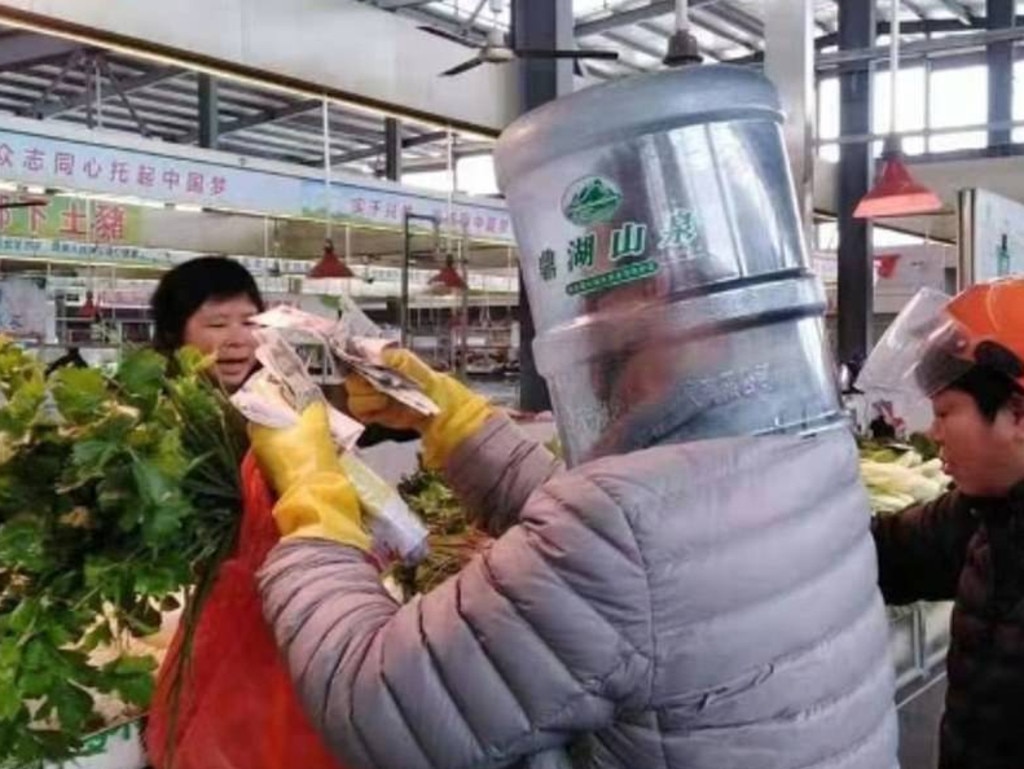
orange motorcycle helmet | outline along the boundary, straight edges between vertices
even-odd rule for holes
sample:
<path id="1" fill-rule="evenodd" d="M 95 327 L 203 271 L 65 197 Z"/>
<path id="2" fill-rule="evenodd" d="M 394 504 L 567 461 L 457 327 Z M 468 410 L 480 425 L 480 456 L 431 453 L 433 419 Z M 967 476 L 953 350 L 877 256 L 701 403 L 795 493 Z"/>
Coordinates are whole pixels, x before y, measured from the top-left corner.
<path id="1" fill-rule="evenodd" d="M 1024 278 L 1007 278 L 998 281 L 972 286 L 954 297 L 929 289 L 920 291 L 899 315 L 873 350 L 858 379 L 859 389 L 910 390 L 932 397 L 951 385 L 976 365 L 1005 375 L 1024 391 Z"/>

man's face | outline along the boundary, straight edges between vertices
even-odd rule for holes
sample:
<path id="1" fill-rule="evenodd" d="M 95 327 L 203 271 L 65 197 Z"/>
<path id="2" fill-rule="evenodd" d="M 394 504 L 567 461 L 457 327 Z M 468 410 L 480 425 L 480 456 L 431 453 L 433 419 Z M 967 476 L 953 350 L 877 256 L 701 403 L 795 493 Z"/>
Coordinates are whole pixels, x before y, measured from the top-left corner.
<path id="1" fill-rule="evenodd" d="M 222 386 L 230 392 L 237 390 L 244 382 L 256 365 L 255 353 L 257 345 L 252 332 L 251 318 L 258 313 L 258 307 L 245 295 L 223 300 L 211 299 L 204 303 L 189 319 L 185 328 L 184 340 L 185 344 L 196 348 L 204 354 L 216 356 L 214 371 Z"/>
<path id="2" fill-rule="evenodd" d="M 1000 497 L 1006 495 L 1012 487 L 1024 479 L 1024 414 L 1019 403 L 1014 401 L 999 411 L 993 421 L 986 419 L 972 396 L 964 392 L 952 389 L 941 392 L 932 398 L 934 417 L 931 434 L 940 445 L 945 472 L 951 476 L 960 490 L 969 495 L 981 497 Z"/>

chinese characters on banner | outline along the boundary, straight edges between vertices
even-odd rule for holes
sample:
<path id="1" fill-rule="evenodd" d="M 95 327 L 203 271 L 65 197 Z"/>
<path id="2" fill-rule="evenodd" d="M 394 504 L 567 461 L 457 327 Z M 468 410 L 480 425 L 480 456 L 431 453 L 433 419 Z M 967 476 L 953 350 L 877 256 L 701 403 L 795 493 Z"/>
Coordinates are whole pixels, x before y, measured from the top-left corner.
<path id="1" fill-rule="evenodd" d="M 240 164 L 235 156 L 205 153 L 201 159 L 153 153 L 138 149 L 102 145 L 104 138 L 90 135 L 88 142 L 48 136 L 44 127 L 38 135 L 7 127 L 0 117 L 0 180 L 82 192 L 185 204 L 275 216 L 321 216 L 326 212 L 324 180 L 307 176 L 308 169 L 296 167 L 294 174 Z M 405 212 L 437 217 L 447 230 L 448 206 L 444 197 L 383 182 L 369 182 L 342 174 L 331 185 L 331 212 L 335 220 L 402 228 Z M 501 201 L 460 198 L 453 204 L 452 228 L 474 238 L 512 245 L 514 241 L 510 218 Z M 38 213 L 49 220 L 21 230 L 26 236 L 41 235 L 55 223 L 68 231 L 53 235 L 91 237 L 75 211 Z M 95 223 L 107 241 L 116 242 L 120 231 L 130 234 L 131 227 L 121 228 L 114 211 L 96 212 Z"/>
<path id="2" fill-rule="evenodd" d="M 434 205 L 421 207 L 410 203 L 384 202 L 380 196 L 376 197 L 369 190 L 366 195 L 351 196 L 348 213 L 356 219 L 366 219 L 376 222 L 386 222 L 402 224 L 405 211 L 412 211 L 424 215 L 434 216 L 440 221 L 442 228 L 447 228 L 451 221 L 456 229 L 465 229 L 471 236 L 506 236 L 510 234 L 511 226 L 508 214 L 503 211 L 490 211 L 486 213 L 475 213 L 466 208 L 455 206 L 452 214 L 430 201 Z"/>
<path id="3" fill-rule="evenodd" d="M 0 209 L 0 235 L 68 240 L 87 240 L 99 243 L 116 243 L 137 242 L 140 236 L 141 222 L 141 211 L 137 208 L 118 204 L 94 201 L 91 206 L 91 215 L 88 201 L 78 199 L 58 197 L 51 199 L 47 205 L 32 208 Z M 0 203 L 5 203 L 15 199 L 10 194 L 0 194 Z"/>
<path id="4" fill-rule="evenodd" d="M 510 216 L 504 208 L 491 202 L 469 205 L 459 202 L 453 204 L 450 214 L 447 204 L 435 197 L 405 191 L 397 193 L 384 189 L 364 188 L 353 185 L 338 185 L 332 189 L 331 207 L 333 216 L 340 221 L 346 220 L 398 227 L 402 227 L 406 212 L 436 218 L 443 230 L 450 230 L 483 240 L 513 243 L 513 234 Z M 307 182 L 304 189 L 304 212 L 308 215 L 323 215 L 324 188 L 322 182 Z M 413 228 L 424 228 L 430 226 L 425 221 L 413 221 Z"/>
<path id="5" fill-rule="evenodd" d="M 52 182 L 75 188 L 78 182 L 82 189 L 94 189 L 98 181 L 106 191 L 140 195 L 143 191 L 172 193 L 184 192 L 186 196 L 196 196 L 204 198 L 221 198 L 228 192 L 229 184 L 226 178 L 215 170 L 202 170 L 195 164 L 163 158 L 158 165 L 148 156 L 128 151 L 120 152 L 112 149 L 83 147 L 71 150 L 58 150 L 48 147 L 49 141 L 41 140 L 37 143 L 27 142 L 19 146 L 0 137 L 0 177 L 13 176 L 12 172 L 21 171 L 17 176 L 26 181 L 31 181 L 33 176 L 38 176 L 40 182 Z"/>

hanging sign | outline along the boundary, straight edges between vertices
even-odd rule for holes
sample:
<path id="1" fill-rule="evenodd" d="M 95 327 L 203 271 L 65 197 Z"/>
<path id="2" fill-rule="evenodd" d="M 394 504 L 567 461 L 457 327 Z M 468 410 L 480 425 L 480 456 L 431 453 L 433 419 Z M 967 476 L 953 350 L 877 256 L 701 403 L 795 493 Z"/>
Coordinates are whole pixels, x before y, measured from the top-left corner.
<path id="1" fill-rule="evenodd" d="M 151 143 L 111 136 L 98 132 L 79 131 L 81 138 L 67 138 L 68 131 L 16 118 L 0 119 L 0 180 L 45 187 L 283 217 L 323 217 L 328 208 L 335 219 L 359 224 L 401 227 L 405 211 L 438 218 L 442 224 L 476 239 L 512 245 L 514 241 L 509 215 L 502 201 L 457 196 L 450 205 L 446 197 L 388 182 L 337 172 L 330 187 L 329 204 L 324 179 L 306 168 L 239 157 L 228 153 L 169 146 L 153 142 L 151 151 L 139 148 Z M 114 146 L 117 139 L 132 146 Z"/>

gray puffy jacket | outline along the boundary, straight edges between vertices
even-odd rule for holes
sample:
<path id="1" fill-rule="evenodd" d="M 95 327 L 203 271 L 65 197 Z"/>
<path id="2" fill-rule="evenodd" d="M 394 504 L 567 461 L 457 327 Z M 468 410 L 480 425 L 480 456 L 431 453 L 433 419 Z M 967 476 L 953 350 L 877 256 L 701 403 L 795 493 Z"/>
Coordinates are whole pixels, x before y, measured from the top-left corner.
<path id="1" fill-rule="evenodd" d="M 454 579 L 402 607 L 382 589 L 377 572 L 353 549 L 315 540 L 292 540 L 274 549 L 261 577 L 266 610 L 309 713 L 335 753 L 351 769 L 455 769 L 517 765 L 663 769 L 890 769 L 896 765 L 896 726 L 886 618 L 876 586 L 876 560 L 853 441 L 841 431 L 806 439 L 791 437 L 731 439 L 662 447 L 595 462 L 561 474 L 551 456 L 502 418 L 494 418 L 451 461 L 448 476 L 467 503 L 484 512 L 491 531 L 512 526 Z"/>

